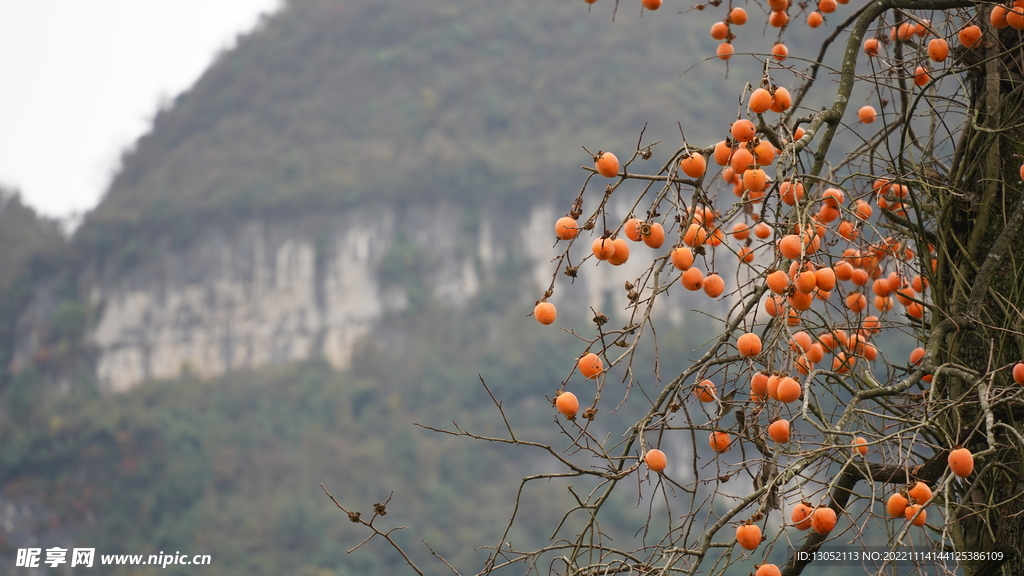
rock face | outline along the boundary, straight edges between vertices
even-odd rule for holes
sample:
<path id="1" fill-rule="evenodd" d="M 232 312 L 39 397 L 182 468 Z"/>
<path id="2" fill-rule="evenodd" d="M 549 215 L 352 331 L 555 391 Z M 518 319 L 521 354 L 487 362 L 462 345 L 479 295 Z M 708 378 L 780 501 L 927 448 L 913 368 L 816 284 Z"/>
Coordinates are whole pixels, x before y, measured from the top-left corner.
<path id="1" fill-rule="evenodd" d="M 639 171 L 657 170 L 677 146 L 679 122 L 692 142 L 714 143 L 731 120 L 714 116 L 716 87 L 684 82 L 679 74 L 696 62 L 651 57 L 668 47 L 680 54 L 701 54 L 698 38 L 679 34 L 677 18 L 620 18 L 565 2 L 506 1 L 499 12 L 480 2 L 458 7 L 442 0 L 310 0 L 288 2 L 213 63 L 196 84 L 155 115 L 152 130 L 127 150 L 101 204 L 83 220 L 70 279 L 34 286 L 32 300 L 18 320 L 10 367 L 15 372 L 36 365 L 73 385 L 83 355 L 104 389 L 120 392 L 146 379 L 177 377 L 184 372 L 204 376 L 322 355 L 340 369 L 349 365 L 355 344 L 389 314 L 408 313 L 431 301 L 459 307 L 492 287 L 513 285 L 525 315 L 549 286 L 555 269 L 577 264 L 591 253 L 589 232 L 573 248 L 572 261 L 555 264 L 554 220 L 567 211 L 586 175 L 573 166 L 591 164 L 589 149 L 618 150 L 624 162 L 642 134 L 644 144 L 663 141 Z M 595 309 L 627 320 L 624 281 L 634 282 L 656 253 L 637 244 L 634 256 L 622 268 L 586 261 L 574 283 L 561 274 L 552 300 L 562 311 Z M 650 207 L 622 200 L 609 215 L 608 227 L 615 227 L 632 210 L 644 215 Z M 591 210 L 608 182 L 590 182 L 585 209 Z M 684 308 L 673 306 L 664 318 L 678 323 Z M 168 240 L 146 227 L 173 229 Z M 172 233 L 193 229 L 184 240 Z M 626 185 L 616 195 L 635 195 Z"/>
<path id="2" fill-rule="evenodd" d="M 553 224 L 558 215 L 553 205 L 539 206 L 522 215 L 468 215 L 455 206 L 443 205 L 398 211 L 385 205 L 335 214 L 299 216 L 208 225 L 182 248 L 162 243 L 153 256 L 127 267 L 95 262 L 78 276 L 79 292 L 86 295 L 92 315 L 82 337 L 94 352 L 94 371 L 103 390 L 122 392 L 145 380 L 178 377 L 185 372 L 208 378 L 232 371 L 323 356 L 340 370 L 349 366 L 355 346 L 384 315 L 412 311 L 425 298 L 450 306 L 460 306 L 495 282 L 514 283 L 522 302 L 510 302 L 527 312 L 548 287 L 564 243 L 555 244 Z M 634 280 L 658 252 L 637 244 L 632 259 L 618 269 L 603 263 L 595 269 L 593 258 L 582 265 L 581 276 L 572 286 L 561 275 L 552 301 L 566 309 L 591 306 L 625 322 L 623 282 Z M 56 299 L 40 292 L 23 320 L 14 363 L 24 365 L 39 355 L 40 344 L 31 336 Z M 572 249 L 573 265 L 589 253 L 590 235 L 584 234 Z M 516 277 L 501 276 L 508 263 L 518 264 Z M 462 229 L 452 230 L 451 222 L 461 215 Z"/>
<path id="3" fill-rule="evenodd" d="M 310 217 L 276 222 L 253 220 L 227 227 L 207 229 L 183 251 L 161 249 L 157 258 L 121 275 L 99 274 L 100 281 L 89 288 L 90 304 L 101 312 L 87 336 L 97 349 L 96 374 L 103 387 L 120 392 L 146 379 L 175 377 L 189 371 L 206 378 L 233 370 L 294 361 L 321 354 L 338 367 L 347 367 L 354 343 L 368 331 L 373 321 L 384 313 L 404 309 L 408 302 L 400 288 L 381 287 L 377 272 L 389 251 L 394 228 L 394 215 L 381 209 L 344 213 L 332 219 Z"/>
<path id="4" fill-rule="evenodd" d="M 99 381 L 112 390 L 123 390 L 145 379 L 173 377 L 188 370 L 206 378 L 235 369 L 303 359 L 319 351 L 339 367 L 347 365 L 352 343 L 366 332 L 371 321 L 388 307 L 388 300 L 377 284 L 372 268 L 378 265 L 388 247 L 371 242 L 372 229 L 360 221 L 346 222 L 333 234 L 327 247 L 318 247 L 316 241 L 292 226 L 247 222 L 233 230 L 207 234 L 185 253 L 164 252 L 155 263 L 113 281 L 92 287 L 90 302 L 103 310 L 89 336 L 99 351 L 96 370 Z M 327 254 L 318 254 L 318 248 L 327 249 Z"/>

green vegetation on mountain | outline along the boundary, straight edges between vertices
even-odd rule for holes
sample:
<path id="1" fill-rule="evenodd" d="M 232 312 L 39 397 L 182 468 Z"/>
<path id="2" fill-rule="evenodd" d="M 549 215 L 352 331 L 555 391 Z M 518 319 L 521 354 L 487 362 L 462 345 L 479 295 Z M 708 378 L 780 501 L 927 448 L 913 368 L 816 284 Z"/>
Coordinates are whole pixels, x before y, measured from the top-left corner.
<path id="1" fill-rule="evenodd" d="M 145 554 L 176 551 L 213 556 L 214 572 L 223 576 L 388 574 L 397 571 L 402 560 L 380 540 L 356 554 L 344 554 L 367 535 L 332 504 L 318 486 L 321 482 L 346 506 L 370 515 L 374 504 L 395 493 L 379 526 L 409 526 L 395 535 L 425 566 L 433 563 L 421 539 L 458 566 L 480 566 L 487 554 L 472 548 L 496 543 L 511 512 L 519 477 L 548 467 L 546 454 L 538 450 L 530 457 L 513 447 L 438 434 L 415 426 L 414 422 L 451 429 L 453 419 L 465 429 L 491 436 L 507 437 L 505 425 L 473 370 L 482 370 L 520 438 L 561 446 L 569 444 L 555 424 L 555 411 L 544 398 L 554 393 L 577 352 L 573 338 L 518 314 L 495 319 L 500 328 L 469 320 L 477 311 L 458 313 L 437 308 L 381 328 L 391 335 L 363 346 L 352 371 L 338 374 L 322 361 L 234 374 L 211 381 L 191 379 L 149 383 L 122 395 L 102 396 L 84 387 L 67 394 L 33 399 L 18 422 L 0 418 L 0 482 L 6 499 L 41 502 L 50 510 L 49 524 L 73 531 L 75 545 L 93 547 L 103 554 Z M 533 489 L 509 540 L 519 547 L 543 545 L 571 500 L 567 490 Z M 621 526 L 608 526 L 608 533 L 630 539 L 647 514 L 633 500 L 614 503 Z M 599 436 L 630 415 L 602 410 L 590 430 Z M 664 349 L 686 350 L 678 332 L 665 331 Z M 583 397 L 593 394 L 592 384 L 576 376 L 569 386 Z M 585 492 L 593 482 L 578 477 L 565 483 Z M 194 574 L 195 568 L 167 567 L 166 574 Z M 645 374 L 643 387 L 650 393 L 652 380 Z M 104 574 L 133 574 L 125 567 Z"/>
<path id="2" fill-rule="evenodd" d="M 44 388 L 52 361 L 18 371 L 0 400 L 0 489 L 8 500 L 38 503 L 48 511 L 47 526 L 72 532 L 75 543 L 105 554 L 211 553 L 219 576 L 391 574 L 401 560 L 377 540 L 356 555 L 343 553 L 366 536 L 329 502 L 318 486 L 322 481 L 340 501 L 365 513 L 395 491 L 383 524 L 410 526 L 396 537 L 432 566 L 422 538 L 457 566 L 477 566 L 487 554 L 472 547 L 495 544 L 510 513 L 520 476 L 548 467 L 543 451 L 526 460 L 523 451 L 427 432 L 412 422 L 449 428 L 452 420 L 474 431 L 502 437 L 508 432 L 476 376 L 483 373 L 521 437 L 565 446 L 545 397 L 554 393 L 584 345 L 572 336 L 507 309 L 524 298 L 507 279 L 524 273 L 514 257 L 497 266 L 500 276 L 461 311 L 440 310 L 423 291 L 409 290 L 412 312 L 385 318 L 359 350 L 352 370 L 338 374 L 319 361 L 230 375 L 207 382 L 193 378 L 147 383 L 124 395 L 100 396 L 88 371 L 63 372 L 61 391 Z M 608 10 L 588 12 L 583 3 L 510 0 L 499 5 L 445 0 L 293 0 L 214 63 L 197 85 L 155 116 L 153 130 L 128 152 L 108 194 L 76 234 L 76 257 L 91 259 L 115 252 L 123 263 L 146 259 L 160 240 L 186 241 L 206 225 L 256 216 L 270 218 L 385 203 L 415 205 L 448 201 L 476 210 L 496 206 L 506 213 L 521 213 L 540 200 L 567 206 L 584 179 L 579 166 L 591 163 L 581 147 L 616 150 L 625 161 L 647 122 L 668 132 L 646 131 L 643 141 L 665 140 L 649 163 L 660 163 L 679 145 L 678 120 L 692 141 L 709 142 L 728 127 L 729 107 L 717 106 L 714 86 L 689 82 L 682 73 L 714 52 L 712 39 L 679 34 L 675 14 L 621 15 L 613 24 Z M 549 536 L 570 499 L 568 490 L 535 490 L 509 539 L 518 549 L 535 546 Z M 0 236 L 0 272 L 14 278 L 40 254 L 50 254 L 59 236 L 21 232 L 0 215 L 0 234 L 13 230 L 17 243 Z M 66 282 L 51 318 L 52 342 L 74 347 L 92 313 L 73 282 Z M 695 318 L 685 334 L 666 326 L 659 328 L 662 374 L 677 373 L 709 331 Z M 380 271 L 383 282 L 417 287 L 416 244 L 397 238 Z M 615 504 L 619 542 L 631 539 L 648 511 L 631 500 Z M 591 431 L 600 435 L 632 416 L 603 404 Z M 636 359 L 637 398 L 654 389 L 653 357 Z M 592 385 L 576 376 L 569 386 L 586 404 L 593 396 Z M 4 326 L 12 326 L 31 285 L 23 284 L 23 299 L 7 309 Z M 11 543 L 0 542 L 0 560 L 11 556 Z M 575 489 L 588 489 L 587 480 L 572 480 Z M 693 115 L 717 109 L 722 118 Z M 169 567 L 166 574 L 197 574 Z"/>
<path id="3" fill-rule="evenodd" d="M 33 281 L 60 268 L 65 261 L 67 244 L 57 223 L 40 217 L 31 208 L 24 205 L 18 193 L 0 188 L 0 393 L 8 379 L 8 367 L 13 355 L 14 336 L 19 315 L 24 311 Z M 71 320 L 65 313 L 64 320 Z M 64 326 L 70 328 L 70 323 Z"/>
<path id="4" fill-rule="evenodd" d="M 627 159 L 646 122 L 668 132 L 648 129 L 644 141 L 666 140 L 649 162 L 660 162 L 680 144 L 677 120 L 692 141 L 706 142 L 727 130 L 730 111 L 715 103 L 714 86 L 692 83 L 682 74 L 693 65 L 722 66 L 721 61 L 699 63 L 714 51 L 713 39 L 678 34 L 677 14 L 622 14 L 614 24 L 607 10 L 588 10 L 573 2 L 542 3 L 515 0 L 496 5 L 445 0 L 380 1 L 294 0 L 215 62 L 194 87 L 155 117 L 153 130 L 124 155 L 123 166 L 99 208 L 89 215 L 79 237 L 110 248 L 132 231 L 181 227 L 183 213 L 191 220 L 325 210 L 370 201 L 417 203 L 447 199 L 475 205 L 497 202 L 517 208 L 539 199 L 571 198 L 581 183 L 580 165 L 590 163 L 582 147 L 616 149 Z M 720 110 L 719 118 L 695 117 L 700 110 Z"/>
<path id="5" fill-rule="evenodd" d="M 61 250 L 65 248 L 65 242 L 57 223 L 41 217 L 33 210 L 22 203 L 20 195 L 15 192 L 6 190 L 0 187 L 0 292 L 13 290 L 17 281 L 24 281 L 35 275 L 41 274 L 56 267 L 55 260 L 59 258 Z"/>

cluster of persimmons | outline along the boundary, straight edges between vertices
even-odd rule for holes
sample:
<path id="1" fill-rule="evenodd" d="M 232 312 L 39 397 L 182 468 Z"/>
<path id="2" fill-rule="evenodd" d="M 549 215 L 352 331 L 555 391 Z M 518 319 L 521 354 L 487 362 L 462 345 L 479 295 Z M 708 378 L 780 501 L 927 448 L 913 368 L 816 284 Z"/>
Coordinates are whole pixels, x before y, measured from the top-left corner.
<path id="1" fill-rule="evenodd" d="M 761 307 L 775 325 L 785 324 L 785 330 L 767 329 L 762 334 L 775 335 L 767 345 L 754 331 L 745 331 L 732 342 L 739 356 L 751 362 L 750 402 L 789 404 L 807 401 L 801 378 L 819 367 L 840 378 L 862 362 L 873 363 L 880 355 L 872 339 L 887 325 L 923 325 L 930 306 L 928 291 L 936 267 L 935 248 L 919 238 L 883 234 L 876 209 L 903 220 L 913 208 L 911 180 L 890 176 L 852 178 L 843 187 L 796 175 L 774 178 L 767 171 L 784 151 L 771 142 L 787 146 L 805 137 L 804 128 L 781 125 L 770 135 L 762 133 L 764 113 L 785 113 L 794 103 L 786 87 L 771 85 L 767 78 L 747 98 L 747 108 L 760 123 L 744 118 L 736 119 L 726 139 L 701 149 L 684 145 L 673 162 L 667 186 L 685 184 L 708 191 L 719 178 L 739 199 L 725 215 L 695 193 L 694 203 L 675 219 L 626 215 L 616 230 L 597 233 L 586 256 L 618 267 L 631 258 L 631 245 L 641 244 L 656 252 L 655 260 L 667 260 L 679 273 L 670 281 L 716 300 L 730 291 L 720 274 L 702 269 L 699 263 L 719 248 L 733 253 L 752 279 L 745 288 L 758 287 L 764 295 Z M 925 20 L 910 15 L 891 30 L 887 41 L 870 36 L 861 45 L 866 58 L 876 58 L 892 42 L 916 42 L 922 62 L 914 71 L 914 82 L 922 87 L 932 82 L 925 56 L 934 66 L 950 57 L 950 44 Z M 933 490 L 918 481 L 889 496 L 886 513 L 923 527 Z M 836 510 L 802 501 L 791 510 L 792 527 L 826 535 L 837 525 Z M 749 17 L 743 8 L 731 8 L 726 18 L 711 27 L 711 37 L 721 41 L 717 55 L 725 60 L 733 54 L 733 27 L 745 24 Z M 990 12 L 992 26 L 1024 29 L 1024 0 L 998 6 Z M 557 239 L 573 242 L 582 230 L 596 230 L 597 214 L 580 224 L 579 212 L 559 218 L 554 226 Z M 602 150 L 593 156 L 595 173 L 603 178 L 628 179 L 616 155 Z M 969 449 L 952 445 L 947 461 L 952 475 L 969 478 L 975 465 Z M 576 369 L 586 379 L 597 379 L 607 370 L 600 353 L 588 351 L 576 362 Z M 754 550 L 764 540 L 760 528 L 749 520 L 737 526 L 736 541 L 745 549 Z M 697 402 L 715 403 L 723 397 L 712 379 L 703 379 L 691 388 Z M 553 402 L 564 418 L 575 419 L 581 404 L 573 392 L 560 391 Z M 766 428 L 766 436 L 780 445 L 791 441 L 790 421 L 776 416 Z M 788 25 L 790 0 L 770 0 L 769 25 L 780 28 Z M 845 0 L 818 0 L 817 9 L 807 15 L 807 26 L 816 27 Z M 965 51 L 978 47 L 982 36 L 980 27 L 969 23 L 954 34 Z M 669 465 L 665 452 L 653 447 L 642 452 L 648 470 L 662 475 Z M 708 445 L 718 454 L 728 451 L 734 440 L 727 431 L 712 429 Z M 546 297 L 534 309 L 535 318 L 544 325 L 556 322 L 556 307 Z M 771 223 L 755 206 L 772 201 L 787 215 Z M 849 446 L 855 457 L 867 455 L 870 442 L 858 435 Z M 865 106 L 856 112 L 860 123 L 871 123 L 879 116 L 873 107 Z M 783 61 L 789 53 L 781 41 L 772 47 L 770 56 Z M 919 347 L 911 353 L 907 366 L 919 366 L 926 352 Z M 1012 367 L 1013 380 L 1024 385 L 1024 363 Z M 764 563 L 757 576 L 777 574 L 779 568 Z M 663 0 L 641 0 L 647 10 L 660 9 Z M 784 357 L 785 370 L 769 370 L 778 355 Z M 678 238 L 666 248 L 666 225 Z M 805 317 L 816 301 L 822 302 L 818 313 Z M 722 169 L 712 178 L 708 169 L 712 163 Z M 758 254 L 771 264 L 754 266 Z"/>

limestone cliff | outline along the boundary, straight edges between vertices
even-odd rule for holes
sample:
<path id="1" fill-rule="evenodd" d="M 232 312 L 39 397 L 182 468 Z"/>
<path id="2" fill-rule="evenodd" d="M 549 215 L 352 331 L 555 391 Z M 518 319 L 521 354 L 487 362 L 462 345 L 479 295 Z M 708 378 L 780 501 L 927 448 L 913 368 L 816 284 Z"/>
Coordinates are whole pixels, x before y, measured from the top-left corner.
<path id="1" fill-rule="evenodd" d="M 92 313 L 82 338 L 93 351 L 93 369 L 102 389 L 122 392 L 147 379 L 174 378 L 188 371 L 204 378 L 234 370 L 291 362 L 320 354 L 341 370 L 349 365 L 355 345 L 387 314 L 407 312 L 425 298 L 447 306 L 460 306 L 496 282 L 515 284 L 524 315 L 550 284 L 555 258 L 564 244 L 555 245 L 553 223 L 559 214 L 552 205 L 536 207 L 524 215 L 502 214 L 467 215 L 456 206 L 441 204 L 397 211 L 389 206 L 372 206 L 347 212 L 207 224 L 184 248 L 160 241 L 154 255 L 126 267 L 97 260 L 84 267 L 75 280 Z M 658 252 L 637 244 L 634 257 L 620 268 L 588 261 L 574 287 L 562 283 L 552 300 L 564 310 L 585 311 L 588 305 L 625 320 L 624 282 L 635 278 Z M 40 288 L 22 321 L 13 364 L 23 367 L 38 358 L 45 341 L 38 336 L 57 306 L 51 289 Z M 584 235 L 571 252 L 577 261 L 589 251 L 589 237 Z M 474 223 L 452 230 L 453 214 Z M 501 274 L 511 262 L 518 264 L 516 276 L 508 277 Z"/>
<path id="2" fill-rule="evenodd" d="M 207 377 L 237 369 L 322 355 L 339 367 L 347 366 L 356 343 L 388 314 L 407 313 L 434 302 L 455 307 L 511 282 L 525 314 L 550 283 L 555 255 L 553 221 L 567 211 L 585 175 L 573 167 L 592 162 L 582 147 L 618 151 L 624 161 L 638 143 L 658 143 L 650 160 L 633 163 L 630 170 L 657 170 L 679 146 L 680 125 L 692 143 L 714 143 L 731 121 L 729 109 L 714 105 L 715 84 L 684 82 L 680 74 L 704 58 L 699 37 L 678 34 L 678 17 L 627 16 L 571 3 L 504 2 L 501 11 L 479 2 L 456 6 L 443 0 L 290 0 L 215 61 L 195 85 L 154 114 L 152 130 L 127 149 L 100 206 L 86 215 L 72 242 L 73 256 L 53 282 L 36 282 L 11 338 L 0 338 L 14 373 L 34 365 L 70 384 L 85 363 L 106 390 L 124 390 L 147 378 L 176 377 L 184 371 Z M 571 286 L 563 282 L 553 300 L 564 311 L 592 306 L 610 315 L 625 308 L 623 284 L 649 264 L 650 249 L 638 247 L 634 263 L 588 270 Z M 622 203 L 610 220 L 650 208 Z M 589 238 L 574 251 L 574 264 L 589 252 Z M 684 60 L 654 57 L 665 51 L 688 55 Z M 625 185 L 615 194 L 634 197 L 641 191 Z M 586 194 L 602 195 L 604 184 L 592 182 Z M 736 61 L 729 70 L 742 76 L 745 64 Z"/>

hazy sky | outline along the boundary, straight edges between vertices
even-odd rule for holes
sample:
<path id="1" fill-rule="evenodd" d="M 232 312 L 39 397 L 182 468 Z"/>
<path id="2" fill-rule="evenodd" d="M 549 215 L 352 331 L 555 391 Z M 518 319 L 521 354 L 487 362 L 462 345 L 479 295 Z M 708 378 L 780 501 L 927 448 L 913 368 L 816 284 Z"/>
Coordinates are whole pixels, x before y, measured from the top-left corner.
<path id="1" fill-rule="evenodd" d="M 0 5 L 0 184 L 20 190 L 25 201 L 46 215 L 63 216 L 93 208 L 105 190 L 122 151 L 147 130 L 160 101 L 174 97 L 194 83 L 220 50 L 232 46 L 239 33 L 251 30 L 261 14 L 277 9 L 281 0 L 1 0 Z"/>

